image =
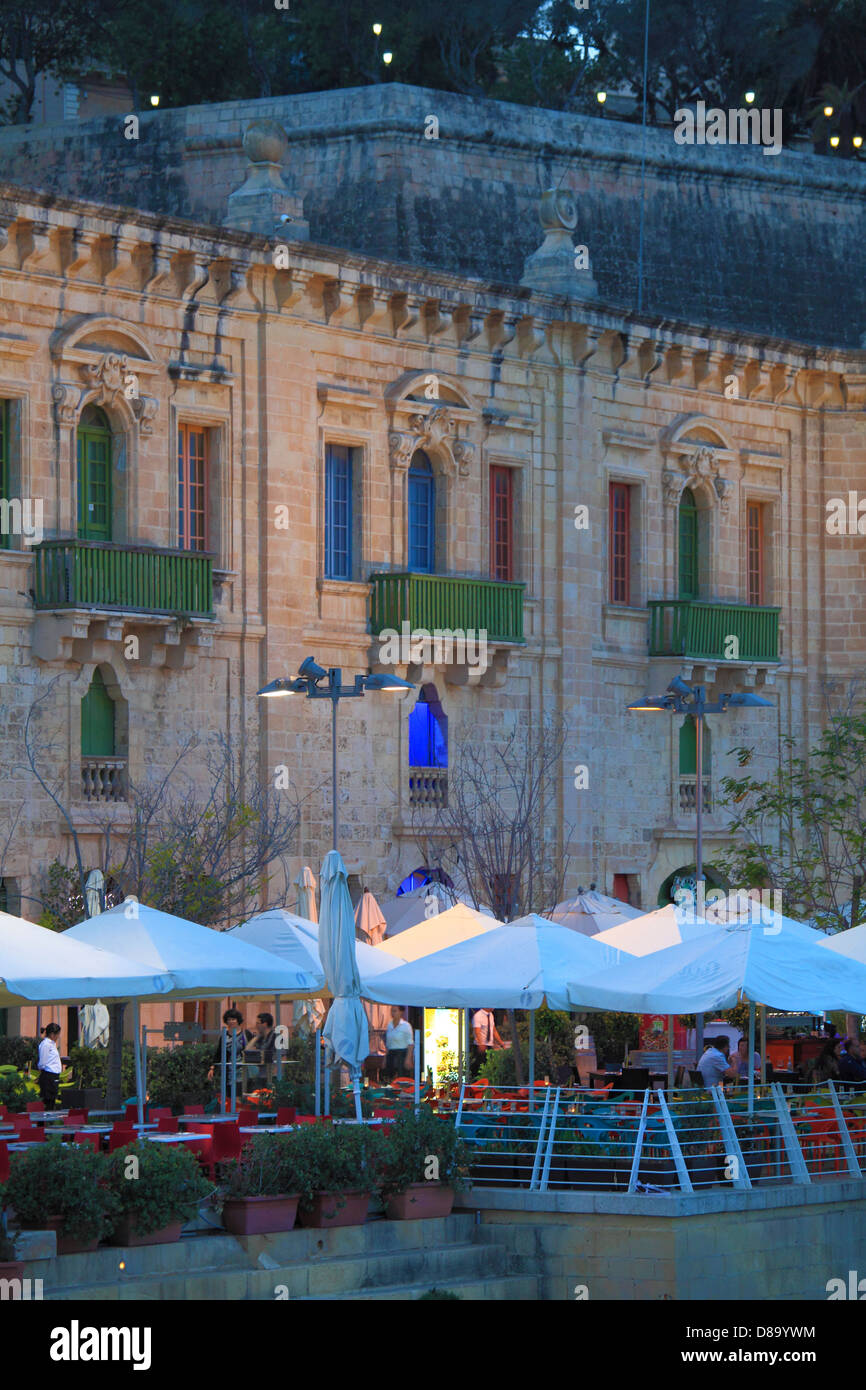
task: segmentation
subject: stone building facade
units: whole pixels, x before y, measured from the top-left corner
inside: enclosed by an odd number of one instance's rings
[[[0,750],[5,818],[18,817],[2,863],[7,902],[26,911],[37,874],[70,844],[61,816],[24,767],[21,732],[32,701],[49,685],[58,786],[88,847],[107,808],[123,833],[124,784],[167,769],[187,734],[223,734],[264,782],[285,768],[305,799],[289,878],[330,847],[330,729],[324,705],[304,700],[259,701],[255,692],[274,676],[293,676],[306,655],[346,674],[386,668],[415,680],[416,691],[396,701],[371,693],[339,708],[339,843],[354,879],[386,897],[419,865],[408,720],[421,687],[440,700],[452,738],[491,748],[518,725],[537,728],[547,713],[565,717],[569,731],[554,834],[569,863],[568,888],[590,881],[650,908],[692,862],[696,771],[683,721],[625,713],[626,705],[680,673],[715,690],[758,690],[772,706],[716,717],[705,771],[707,863],[726,840],[716,792],[738,744],[756,746],[756,765],[770,771],[789,733],[805,748],[821,727],[825,681],[860,675],[866,651],[859,536],[827,534],[827,502],[859,487],[866,443],[866,361],[850,301],[839,303],[837,337],[813,287],[817,331],[775,336],[740,285],[737,330],[702,316],[713,277],[694,250],[695,314],[633,311],[592,253],[592,270],[525,271],[523,285],[430,264],[325,243],[323,213],[335,191],[278,171],[280,149],[238,165],[223,211],[214,206],[204,165],[196,188],[197,221],[176,215],[185,198],[167,167],[168,209],[155,207],[151,177],[136,211],[58,190],[58,169],[24,179],[28,140],[17,133],[3,140],[18,183],[0,185],[0,380],[6,497],[42,503],[44,538],[34,546],[11,534],[0,552]],[[489,637],[489,663],[384,661],[374,618],[386,610],[417,627],[423,589],[442,628],[451,603]],[[548,207],[547,228],[560,243],[581,239],[582,211],[566,196]],[[537,200],[521,193],[510,235],[526,256],[538,247]],[[234,151],[250,116],[271,116],[274,103],[245,103],[242,116],[229,107],[223,146]],[[776,163],[745,150],[757,205],[759,174],[783,200]],[[180,121],[214,125],[219,108],[159,114],[165,141]],[[70,183],[84,178],[81,150],[96,137],[86,127],[65,152]],[[82,747],[110,706],[114,720],[111,753]],[[731,174],[732,197],[744,198],[741,173]],[[609,164],[612,134],[597,137]]]

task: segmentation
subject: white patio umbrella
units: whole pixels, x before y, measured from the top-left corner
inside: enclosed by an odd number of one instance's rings
[[[502,925],[494,917],[486,915],[464,903],[457,904],[409,928],[394,937],[386,937],[377,947],[377,953],[398,957],[406,961],[414,961],[441,951],[460,942],[488,932]]]
[[[549,1008],[570,1009],[567,992],[570,982],[598,973],[622,958],[620,953],[578,933],[568,931],[535,916],[477,933],[433,953],[426,954],[375,978],[363,978],[363,992],[371,998],[385,1003],[468,1008],[479,1007],[537,1009],[546,1001]],[[388,945],[387,940],[378,950],[384,952]]]
[[[307,989],[282,992],[291,998],[304,998],[329,997],[330,992],[320,951],[322,924],[303,919],[283,908],[275,908],[259,914],[229,931],[228,936],[241,940],[280,957],[283,961],[308,977],[309,983]],[[353,939],[359,967],[365,975],[386,973],[400,960],[355,939],[353,922]]]
[[[669,904],[654,911],[636,916],[620,924],[598,932],[595,939],[604,944],[612,946],[634,956],[645,956],[716,929],[709,923],[684,909]]]
[[[227,995],[287,994],[310,989],[314,983],[312,975],[228,932],[219,932],[129,899],[120,904],[71,928],[64,936],[102,948],[121,945],[130,956],[170,975],[171,989],[163,998],[180,999],[223,997]],[[138,1106],[142,1113],[145,1080],[143,1068],[138,1075]],[[135,1004],[135,1035],[139,1034],[138,1008]]]
[[[354,914],[344,864],[337,850],[332,850],[326,856],[321,875],[321,919],[319,937],[319,952],[334,1000],[323,1031],[323,1036],[329,1053],[347,1063],[352,1077],[357,1119],[362,1120],[360,1097],[360,1068],[370,1051],[367,1020],[361,1001],[362,992],[356,950]]]
[[[294,882],[297,889],[297,915],[307,920],[314,922],[318,922],[318,914],[316,902],[316,880],[311,869],[305,865]]]
[[[455,894],[446,886],[434,880],[427,884],[381,903],[381,910],[386,923],[386,934],[392,937],[453,906],[457,899]]]
[[[558,903],[549,915],[550,920],[585,935],[591,936],[640,916],[641,911],[622,901],[597,892],[593,885],[589,891],[580,888],[574,898]]]

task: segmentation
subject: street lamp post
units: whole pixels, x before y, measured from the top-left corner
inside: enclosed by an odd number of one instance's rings
[[[390,674],[355,675],[352,685],[344,685],[340,668],[323,669],[312,657],[307,657],[300,666],[297,677],[291,680],[280,678],[274,680],[257,692],[260,697],[269,698],[293,695],[303,695],[311,699],[326,699],[331,701],[332,773],[332,848],[336,851],[338,844],[337,773],[337,710],[340,699],[363,697],[367,691],[383,691],[399,694],[413,688],[413,684]]]
[[[680,715],[690,714],[695,718],[696,736],[696,900],[700,890],[698,886],[704,881],[703,862],[703,750],[704,716],[709,713],[725,713],[731,707],[771,707],[771,702],[757,695],[725,692],[714,703],[707,700],[705,686],[690,687],[679,675],[670,682],[664,695],[660,697],[648,697],[627,707],[629,712],[664,712]],[[703,1014],[696,1014],[696,1051],[700,1057],[703,1041]],[[671,1068],[670,1051],[669,1052],[669,1073]]]

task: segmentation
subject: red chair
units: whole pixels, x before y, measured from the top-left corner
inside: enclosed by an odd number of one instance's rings
[[[88,1109],[70,1109],[67,1118],[69,1124],[85,1124],[88,1119]]]
[[[102,1136],[97,1133],[93,1133],[80,1131],[74,1134],[73,1138],[73,1142],[78,1145],[87,1146],[91,1147],[94,1151],[99,1152],[101,1147],[100,1141]]]
[[[312,1115],[296,1115],[296,1120],[294,1121],[298,1124],[309,1124],[316,1123],[319,1117]]]
[[[277,1121],[278,1125],[290,1125],[295,1123],[297,1115],[297,1111],[295,1107],[279,1107],[277,1113]]]
[[[36,1112],[40,1113],[44,1113],[45,1109],[45,1105],[43,1101],[39,1100],[26,1103],[26,1111],[32,1114]]]
[[[125,1108],[125,1115],[128,1120],[137,1121],[138,1115],[138,1107],[136,1103],[131,1104],[127,1104]]]
[[[216,1165],[240,1158],[244,1136],[240,1134],[239,1126],[232,1124],[221,1124],[214,1127],[212,1152],[210,1164],[212,1176],[216,1176]]]
[[[173,1113],[171,1107],[163,1107],[159,1108],[151,1108],[148,1112],[148,1119],[151,1121],[158,1121],[164,1118],[173,1118]]]
[[[116,1122],[108,1138],[108,1152],[111,1153],[134,1142],[137,1137],[131,1122]]]
[[[204,1112],[202,1106],[200,1105],[185,1105],[183,1111],[183,1115],[191,1115],[204,1117]]]
[[[19,1135],[22,1128],[31,1126],[30,1116],[25,1112],[13,1112],[10,1117],[11,1121]]]
[[[393,1121],[395,1121],[397,1117],[397,1112],[393,1110],[374,1108],[372,1112],[372,1118]]]
[[[240,1126],[247,1127],[257,1126],[259,1111],[252,1108],[245,1108],[237,1111],[237,1122]]]
[[[31,1126],[25,1126],[18,1130],[18,1138],[20,1142],[31,1142],[48,1141],[43,1127]]]
[[[167,1116],[163,1115],[157,1120],[157,1133],[175,1133],[179,1132],[179,1122],[178,1117],[170,1115]]]
[[[0,1104],[0,1118],[7,1119],[8,1117],[7,1106]]]
[[[8,1180],[10,1173],[10,1160],[7,1143],[4,1141],[0,1141],[0,1184],[4,1183]]]

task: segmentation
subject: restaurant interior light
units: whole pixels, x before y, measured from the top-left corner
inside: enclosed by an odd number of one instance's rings
[[[607,93],[604,91],[598,91],[597,94],[597,99],[598,103],[603,105],[606,101],[607,97]]]
[[[160,97],[157,93],[150,96],[150,102],[151,106],[155,107],[159,107]]]
[[[830,143],[831,147],[836,148],[840,144],[840,139],[838,135],[830,136]]]
[[[381,35],[382,29],[381,23],[374,23],[372,27],[373,34],[377,36]]]
[[[852,142],[854,147],[859,149],[862,145],[863,141],[863,137],[859,135],[854,135]]]
[[[390,65],[392,61],[393,55],[390,51],[382,54],[383,61],[386,65]]]
[[[745,93],[745,101],[749,104],[754,103],[755,99],[755,92],[751,90]]]
[[[834,110],[833,105],[828,105],[823,108],[823,112],[824,116],[828,118],[832,117]]]

